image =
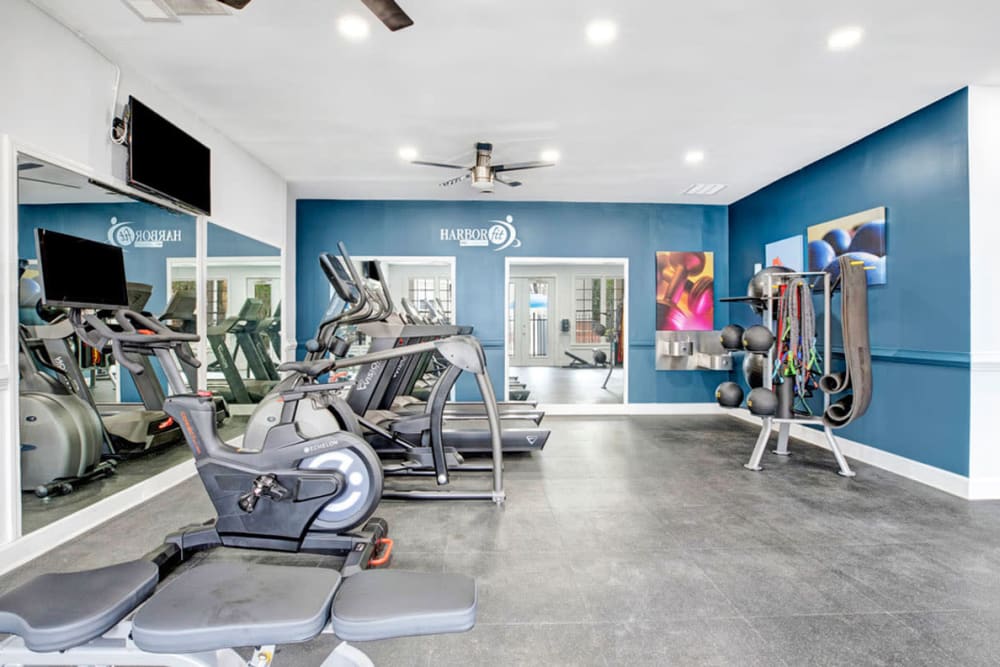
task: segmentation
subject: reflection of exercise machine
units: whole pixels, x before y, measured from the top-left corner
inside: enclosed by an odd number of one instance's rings
[[[179,442],[181,436],[178,426],[161,410],[165,396],[148,355],[139,355],[133,361],[133,367],[142,369],[142,373],[132,373],[142,404],[99,403],[91,392],[77,356],[80,352],[70,343],[77,340],[71,323],[61,314],[50,323],[21,325],[22,351],[29,355],[27,362],[52,374],[71,392],[88,402],[100,416],[106,436],[104,444],[104,453],[106,457],[126,458],[151,452]],[[151,291],[151,287],[130,282],[127,296],[131,302],[144,305]],[[93,347],[101,353],[106,351],[100,347]]]
[[[572,360],[563,368],[602,368],[608,365],[608,360],[607,355],[602,349],[594,348],[592,351],[593,357],[593,361],[589,361],[570,351],[564,351],[564,354]]]
[[[43,497],[70,493],[76,485],[110,476],[115,473],[115,461],[101,461],[106,437],[99,415],[86,400],[75,394],[52,374],[39,368],[29,347],[25,326],[19,326],[19,428],[21,489]],[[20,285],[20,301],[23,307],[22,319],[33,322],[42,314],[38,310],[40,287],[34,280],[22,279]]]
[[[243,404],[258,403],[275,385],[279,379],[278,372],[256,333],[257,325],[263,317],[263,302],[257,299],[246,299],[237,316],[227,318],[218,324],[207,328],[207,340],[216,360],[215,364],[209,366],[209,370],[222,372],[225,383],[210,383],[209,389],[219,392],[230,402]],[[247,363],[247,369],[252,377],[244,377],[237,363],[237,356],[241,351]],[[226,343],[227,334],[236,335],[236,347],[231,351]]]

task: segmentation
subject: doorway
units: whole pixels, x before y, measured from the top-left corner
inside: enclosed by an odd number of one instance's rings
[[[625,333],[627,294],[627,259],[512,258],[507,260],[505,357],[508,373],[507,393],[510,400],[529,400],[548,405],[623,404],[626,400],[626,358]]]
[[[511,364],[515,366],[549,366],[552,362],[551,335],[550,296],[554,294],[554,279],[546,277],[516,277],[511,279],[509,289],[511,296],[508,313],[511,342],[509,350]]]

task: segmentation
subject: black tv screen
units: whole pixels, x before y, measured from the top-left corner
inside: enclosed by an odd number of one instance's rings
[[[43,302],[48,305],[71,308],[125,308],[130,304],[122,248],[44,229],[36,229],[36,248],[40,271]]]
[[[134,97],[129,97],[128,139],[129,153],[128,164],[129,184],[137,188],[160,195],[180,203],[207,215],[211,214],[211,150],[155,112]]]

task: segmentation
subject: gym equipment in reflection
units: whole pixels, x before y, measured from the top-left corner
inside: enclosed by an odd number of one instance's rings
[[[830,272],[794,272],[784,267],[768,267],[754,275],[748,285],[748,295],[723,300],[744,302],[762,316],[762,323],[743,330],[738,324],[725,327],[719,339],[730,350],[745,349],[746,355],[743,363],[744,381],[751,388],[746,403],[751,414],[762,417],[762,428],[746,468],[760,471],[762,457],[774,424],[780,428],[775,454],[787,456],[791,423],[822,425],[825,439],[837,462],[839,474],[850,477],[854,475],[832,432],[864,414],[871,400],[871,369],[868,330],[866,265],[845,255],[841,258],[836,284]],[[840,283],[842,336],[846,369],[839,372],[831,372],[831,319],[832,295],[836,285]],[[722,407],[740,407],[743,389],[727,381],[716,389],[716,398]],[[822,333],[818,331],[813,295],[816,288],[821,288],[823,303]],[[823,391],[822,411],[817,415],[810,400],[818,389]],[[851,392],[834,402],[831,395]]]
[[[261,327],[273,329],[275,317],[267,315],[265,305],[261,299],[247,298],[236,316],[226,318],[215,325],[208,327],[207,339],[216,361],[209,365],[208,370],[222,373],[223,380],[210,382],[209,388],[221,394],[230,402],[244,404],[257,403],[278,383],[280,377],[269,350],[273,343],[263,340]],[[235,345],[231,351],[227,344],[227,335],[234,335]],[[241,356],[245,363],[248,376],[244,376],[238,363]]]
[[[49,309],[51,321],[43,324],[22,324],[21,329],[25,350],[30,353],[31,362],[45,371],[53,373],[70,391],[86,400],[100,416],[106,432],[105,455],[119,458],[126,458],[151,452],[178,443],[181,438],[179,427],[161,410],[165,396],[149,356],[141,356],[135,360],[136,366],[144,369],[142,374],[130,373],[142,403],[98,402],[81,367],[81,361],[92,365],[92,349],[81,345],[64,313],[53,315]],[[141,308],[146,304],[153,288],[148,285],[131,282],[128,286],[128,298],[131,304]],[[118,360],[112,357],[98,363],[106,365]],[[98,355],[103,355],[107,350],[93,348]],[[31,308],[30,304],[22,303],[22,309]]]
[[[69,494],[77,485],[114,475],[115,460],[102,460],[106,437],[100,417],[90,404],[51,374],[43,371],[35,363],[25,325],[19,325],[19,402],[20,486],[23,491],[31,491],[40,497]],[[53,316],[58,312],[47,313],[40,306],[41,288],[35,280],[22,278],[27,262],[19,262],[21,319],[42,327],[42,315]]]

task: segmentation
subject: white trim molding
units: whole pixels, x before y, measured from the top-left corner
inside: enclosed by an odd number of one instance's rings
[[[654,415],[664,416],[673,415],[694,415],[725,414],[725,410],[716,403],[642,403],[620,404],[539,404],[537,409],[545,412],[546,416],[631,416]]]
[[[973,480],[967,477],[894,454],[874,447],[837,436],[837,440],[844,455],[856,460],[879,468],[968,500],[1000,499],[1000,478]],[[822,430],[798,424],[791,424],[790,437],[828,450]],[[725,410],[731,417],[760,426],[760,418],[751,415],[747,409]],[[775,434],[779,428],[776,424],[772,429]],[[753,443],[748,442],[748,453]],[[831,475],[836,471],[831,464]]]
[[[10,543],[0,546],[0,575],[10,571],[72,539],[90,531],[107,521],[122,514],[197,474],[193,458],[100,500],[65,517],[24,535]]]

